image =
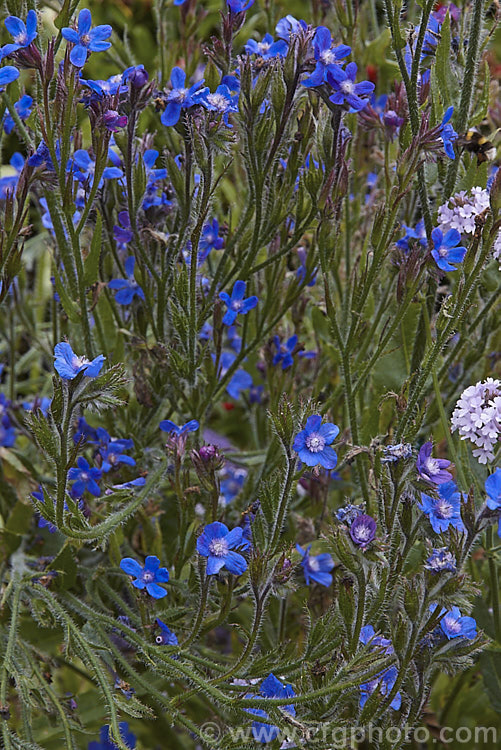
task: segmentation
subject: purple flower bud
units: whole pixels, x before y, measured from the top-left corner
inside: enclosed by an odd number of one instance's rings
[[[142,66],[138,66],[131,69],[127,75],[127,79],[131,84],[135,88],[141,88],[149,79],[149,75],[147,71]]]
[[[117,111],[113,110],[109,110],[103,114],[103,121],[106,128],[112,132],[116,132],[120,128],[127,126],[128,117],[124,115],[121,116]]]

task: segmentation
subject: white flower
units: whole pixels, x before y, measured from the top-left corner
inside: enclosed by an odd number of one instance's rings
[[[452,431],[458,430],[462,440],[468,439],[476,446],[472,453],[482,465],[495,460],[494,448],[500,439],[501,431],[501,381],[489,378],[484,382],[479,382],[475,385],[469,386],[462,394],[457,403],[451,419]]]

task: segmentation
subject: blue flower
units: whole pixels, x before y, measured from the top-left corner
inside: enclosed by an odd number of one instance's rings
[[[157,584],[169,582],[169,573],[166,567],[160,567],[160,562],[157,556],[148,555],[145,560],[144,569],[138,562],[132,558],[123,558],[120,563],[120,568],[129,575],[135,577],[136,580],[132,581],[133,586],[139,589],[146,589],[147,593],[155,599],[159,599],[165,597],[168,592]]]
[[[238,112],[238,94],[232,94],[228,86],[224,84],[220,84],[212,94],[209,88],[205,88],[201,90],[196,94],[195,103],[200,104],[208,110],[223,115],[223,120],[226,126],[231,127],[228,119],[231,112]]]
[[[456,560],[454,556],[445,546],[441,548],[433,549],[431,554],[426,561],[424,568],[434,573],[438,573],[443,571],[456,572]]]
[[[423,220],[420,220],[416,225],[415,229],[404,224],[401,225],[405,230],[406,233],[404,237],[399,239],[396,243],[397,246],[407,252],[410,248],[410,241],[415,240],[423,247],[427,247],[427,239],[426,232]]]
[[[465,531],[461,518],[460,506],[461,502],[461,496],[454,482],[450,481],[438,486],[438,497],[434,498],[421,492],[421,502],[418,506],[429,518],[430,522],[435,533],[441,533],[447,530],[451,526],[455,528],[459,531]]]
[[[434,246],[431,253],[436,262],[438,267],[443,271],[454,271],[458,269],[451,263],[461,263],[466,255],[466,248],[462,246],[458,246],[461,240],[460,232],[456,229],[450,229],[444,236],[442,230],[438,227],[432,230],[432,238]]]
[[[438,485],[445,483],[453,479],[452,475],[446,470],[452,463],[445,459],[436,459],[431,456],[433,446],[431,441],[424,443],[420,450],[417,458],[416,467],[419,474],[425,481]]]
[[[163,125],[168,126],[176,125],[179,120],[182,109],[186,109],[192,106],[197,102],[194,96],[204,84],[203,79],[199,81],[189,88],[185,88],[186,74],[181,68],[175,66],[171,73],[171,81],[172,89],[167,93],[166,100],[167,104],[165,109],[161,116],[161,121]]]
[[[88,52],[94,52],[105,51],[111,47],[111,43],[106,41],[112,33],[112,27],[109,25],[101,25],[91,29],[92,18],[89,9],[82,9],[79,14],[78,19],[77,30],[72,28],[66,27],[61,30],[62,36],[69,42],[75,45],[71,51],[70,56],[71,63],[76,67],[80,68],[84,66],[86,61]]]
[[[15,174],[0,178],[0,199],[5,200],[8,195],[13,195],[16,191],[16,190],[20,175],[24,166],[24,158],[19,152],[15,152],[9,160],[10,165],[14,168]]]
[[[156,636],[155,641],[157,645],[168,645],[170,646],[178,644],[178,640],[177,636],[173,633],[163,621],[156,617],[156,622],[161,630],[160,634]]]
[[[374,628],[372,625],[367,625],[361,628],[359,639],[361,643],[365,645],[369,644],[373,647],[384,649],[384,653],[387,655],[393,655],[394,650],[390,640],[380,636],[376,636]]]
[[[25,94],[13,105],[20,119],[24,121],[31,115],[31,108],[33,101],[31,96]],[[6,134],[10,134],[15,127],[15,123],[11,115],[7,112],[4,119],[3,127]]]
[[[96,164],[95,160],[83,149],[79,149],[74,152],[72,166],[75,178],[84,184],[87,180],[91,185],[94,179]],[[123,177],[123,171],[114,165],[113,167],[105,167],[102,174],[98,187],[101,188],[104,184],[104,179],[118,179]]]
[[[91,741],[88,745],[88,750],[116,750],[116,744],[111,740],[110,733],[110,727],[107,724],[100,729],[100,741]],[[129,729],[128,722],[119,722],[120,737],[126,747],[132,750],[136,747],[136,737]]]
[[[55,171],[49,149],[43,140],[39,144],[36,150],[27,160],[28,165],[34,167],[40,167],[45,166],[47,170],[54,172]],[[56,143],[56,156],[60,158],[60,145],[59,140]]]
[[[143,487],[146,483],[146,479],[143,477],[139,477],[121,484],[114,485],[112,490],[107,489],[104,494],[112,494],[114,490],[133,489],[136,487]]]
[[[118,213],[118,220],[119,224],[113,226],[113,235],[118,247],[120,250],[125,249],[127,243],[133,239],[133,233],[131,230],[131,225],[128,211],[122,211]]]
[[[255,0],[227,0],[227,5],[234,13],[243,12],[249,9],[253,5]]]
[[[233,398],[237,400],[239,399],[241,390],[246,390],[252,387],[253,381],[251,375],[244,370],[238,368],[234,373],[226,387],[227,393]],[[236,356],[229,352],[223,352],[220,358],[218,372],[219,379],[220,378],[224,377],[227,372],[236,360]],[[212,355],[214,362],[216,358],[214,354]]]
[[[6,44],[0,51],[0,58],[7,56],[20,49],[28,47],[37,36],[36,27],[37,29],[37,13],[33,10],[29,10],[27,16],[26,23],[16,16],[8,16],[4,23],[7,30],[14,39],[14,43]]]
[[[298,341],[297,335],[293,335],[282,345],[278,336],[274,336],[274,344],[277,350],[277,351],[272,360],[272,364],[276,365],[281,362],[282,364],[282,369],[284,370],[293,365],[293,353]]]
[[[334,568],[334,563],[330,554],[326,553],[314,556],[310,554],[311,544],[304,551],[300,545],[296,544],[296,549],[302,557],[301,563],[307,585],[310,585],[310,578],[314,581],[326,587],[332,585],[332,576],[329,572]]]
[[[73,351],[69,343],[65,342],[61,342],[54,347],[54,355],[55,359],[54,366],[61,378],[68,380],[74,379],[79,373],[83,373],[87,377],[97,377],[101,370],[105,359],[104,355],[99,355],[91,361],[84,357],[77,356]]]
[[[439,130],[439,134],[443,142],[444,149],[447,156],[451,159],[455,159],[455,154],[453,146],[454,141],[457,139],[458,135],[452,126],[449,122],[452,116],[454,108],[451,106],[446,110]]]
[[[0,423],[0,446],[5,447],[11,447],[14,445],[16,438],[16,432],[12,425],[9,417],[5,410],[5,408],[11,404],[5,398],[4,394],[0,394],[0,412],[1,416]]]
[[[271,34],[267,33],[263,38],[261,42],[257,42],[251,39],[247,42],[244,48],[247,54],[254,54],[266,60],[277,56],[284,57],[287,53],[288,47],[287,43],[283,40],[274,41]]]
[[[327,27],[321,26],[317,28],[313,42],[315,60],[317,61],[315,69],[307,79],[303,81],[303,85],[310,87],[319,86],[326,80],[327,72],[334,67],[337,67],[337,63],[351,53],[351,47],[343,44],[333,48],[333,40],[330,32]]]
[[[77,461],[78,468],[71,468],[68,473],[68,479],[74,482],[71,489],[71,496],[77,498],[81,498],[86,490],[95,497],[101,496],[101,491],[97,483],[101,478],[102,474],[101,470],[95,467],[91,467],[85,458],[79,457]]]
[[[345,70],[338,65],[330,66],[327,70],[327,81],[335,91],[328,99],[336,105],[348,105],[352,111],[361,111],[366,105],[368,100],[360,98],[371,94],[375,87],[372,82],[366,81],[355,83],[357,68],[356,63],[352,62],[347,65]]]
[[[198,430],[199,426],[199,422],[196,420],[191,420],[184,424],[185,425],[178,426],[170,420],[162,420],[159,425],[161,430],[180,437],[188,432],[192,432]]]
[[[455,606],[449,611],[442,607],[440,625],[442,631],[448,640],[459,637],[463,637],[469,639],[473,639],[477,636],[476,627],[476,622],[473,617],[466,616],[462,616],[459,607]],[[438,606],[437,604],[432,604],[429,609],[431,613],[435,612]]]
[[[364,513],[363,504],[361,505],[348,504],[338,509],[335,515],[337,520],[350,526],[356,518]]]
[[[275,28],[275,32],[279,38],[289,41],[292,35],[297,34],[302,31],[305,31],[308,27],[304,20],[298,20],[290,14],[279,20]]]
[[[501,469],[497,468],[495,472],[485,479],[485,490],[487,494],[487,507],[492,510],[497,510],[501,508]]]
[[[103,472],[107,473],[113,468],[121,464],[132,466],[136,466],[136,461],[130,456],[126,455],[125,451],[132,450],[134,446],[133,440],[129,439],[122,439],[112,440],[108,432],[102,428],[97,428],[97,434],[100,444],[99,453],[103,459],[101,467]]]
[[[242,527],[236,527],[230,532],[226,525],[220,522],[215,522],[206,526],[197,540],[196,548],[200,555],[207,557],[207,575],[217,574],[223,567],[231,573],[238,575],[243,574],[247,568],[247,562],[243,556],[233,549],[238,548],[248,548],[248,541],[242,538]]]
[[[361,694],[359,706],[363,707],[372,693],[379,689],[382,696],[387,696],[392,690],[395,684],[398,674],[397,668],[393,666],[378,675],[370,682],[360,685]],[[393,710],[399,710],[401,706],[401,693],[397,692],[390,705]]]
[[[138,284],[134,277],[135,257],[130,255],[126,260],[124,265],[127,279],[113,279],[108,283],[108,287],[113,290],[117,290],[115,296],[115,301],[122,305],[130,305],[135,295],[141,300],[145,300],[145,296],[143,290]]]
[[[41,515],[39,515],[38,528],[47,528],[50,534],[57,532],[57,527],[51,522],[46,519]],[[40,502],[45,504],[45,497],[41,485],[39,485],[38,490],[31,493],[31,496]],[[64,505],[64,509],[67,510],[67,505],[65,501]]]
[[[233,325],[236,319],[238,314],[245,314],[255,307],[258,302],[258,298],[254,296],[244,299],[246,288],[246,282],[240,280],[235,282],[231,295],[231,297],[224,291],[219,294],[219,298],[226,304],[228,309],[223,318],[222,322],[226,325]]]
[[[80,84],[91,89],[90,99],[87,93],[82,100],[84,104],[88,105],[90,102],[101,99],[106,95],[110,96],[114,96],[118,93],[122,94],[128,91],[128,87],[124,81],[125,72],[122,74],[114,74],[105,80],[99,79],[96,80],[80,78]]]
[[[296,275],[297,280],[302,283],[308,272],[308,277],[307,286],[313,286],[316,284],[316,280],[317,268],[307,270],[307,254],[304,248],[298,248],[297,253],[298,257],[300,261],[300,265],[297,270]],[[309,154],[307,158],[309,160]]]
[[[205,260],[211,250],[220,250],[224,244],[223,238],[219,237],[219,223],[215,217],[212,222],[203,226],[202,232],[199,243],[199,249]]]
[[[220,483],[220,496],[219,500],[227,504],[231,502],[238,495],[242,488],[248,472],[242,468],[233,467],[232,465],[228,465],[225,472],[224,478]]]
[[[290,684],[283,685],[271,672],[266,679],[260,684],[259,693],[262,697],[274,699],[291,698],[295,696],[294,690]],[[276,726],[260,722],[252,722],[252,733],[255,740],[262,743],[270,742],[277,738],[280,731]],[[263,710],[259,708],[246,708],[245,711],[263,718],[268,718],[268,714]],[[292,716],[296,715],[295,705],[290,704],[279,707],[281,710],[287,712]],[[253,694],[247,694],[246,698],[256,697]]]
[[[121,115],[115,110],[108,109],[103,115],[103,122],[106,128],[111,132],[115,132],[119,129],[124,127],[127,125],[128,119],[126,115]]]
[[[351,524],[349,532],[354,543],[358,545],[361,549],[365,549],[371,541],[375,538],[377,526],[376,521],[370,515],[364,514],[360,514],[355,517]]]
[[[15,80],[19,77],[19,70],[13,66],[8,65],[0,68],[0,93],[5,86]]]
[[[330,446],[339,433],[339,429],[335,424],[331,423],[322,424],[322,419],[320,415],[313,415],[308,418],[305,428],[296,436],[293,444],[293,448],[298,454],[301,461],[308,466],[315,466],[320,465],[327,469],[334,469],[337,463],[337,456],[333,448]]]

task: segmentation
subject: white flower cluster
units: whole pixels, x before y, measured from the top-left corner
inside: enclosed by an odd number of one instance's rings
[[[451,229],[456,229],[462,234],[473,234],[475,230],[475,217],[489,207],[489,192],[477,186],[472,188],[469,192],[461,191],[450,198],[448,202],[439,207],[438,212],[438,217],[440,224],[440,228],[444,234]]]
[[[473,234],[475,231],[475,217],[483,212],[489,205],[489,191],[477,186],[472,188],[469,192],[461,191],[452,196],[446,203],[439,207],[438,212],[439,227],[444,234],[451,229],[456,229],[462,234]],[[499,261],[499,268],[501,271],[501,232],[499,232],[493,246],[493,257]]]
[[[494,449],[501,437],[501,381],[496,379],[488,378],[485,382],[480,382],[465,389],[457,403],[451,419],[452,425],[452,431],[458,430],[462,440],[469,439],[476,447],[472,452],[481,464],[485,464],[494,460]]]

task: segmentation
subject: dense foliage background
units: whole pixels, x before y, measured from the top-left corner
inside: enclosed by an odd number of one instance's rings
[[[0,304],[0,723],[5,748],[106,748],[107,724],[119,748],[253,748],[260,721],[282,730],[269,747],[495,748],[501,740],[501,637],[498,572],[499,556],[501,394],[500,263],[501,190],[495,131],[501,127],[498,9],[489,3],[444,4],[338,0],[288,3],[258,0],[242,13],[219,2],[3,2],[0,43],[22,45],[1,58]],[[493,379],[474,409],[491,409],[491,453],[466,440],[457,403],[466,389]],[[85,29],[78,41],[91,51],[84,66],[76,65],[69,33],[84,6],[92,12],[92,26],[111,25],[110,48],[93,50]],[[426,726],[429,739],[344,740],[336,745],[333,729]],[[11,15],[26,21],[29,10],[37,12],[37,37],[24,46],[3,22]],[[437,462],[422,467],[428,442],[447,475],[453,520],[440,512],[443,489]],[[339,80],[354,61],[361,105],[322,66],[332,65]],[[498,740],[463,740],[455,729],[495,728]],[[442,607],[466,617],[458,634],[440,624]],[[495,145],[472,148],[471,127]],[[444,549],[449,566],[434,569],[428,560]],[[230,555],[220,526],[236,530]],[[261,686],[271,672],[282,684],[269,690]],[[317,27],[326,27],[333,37],[321,47]],[[8,65],[21,71],[8,82],[1,76]],[[248,729],[246,739],[232,736],[227,727]],[[137,739],[118,733],[123,720]],[[150,555],[170,572],[157,574]],[[313,731],[328,726],[331,742]],[[312,416],[331,426],[321,434]],[[331,59],[338,44],[351,48]],[[33,102],[15,109],[24,94]]]

